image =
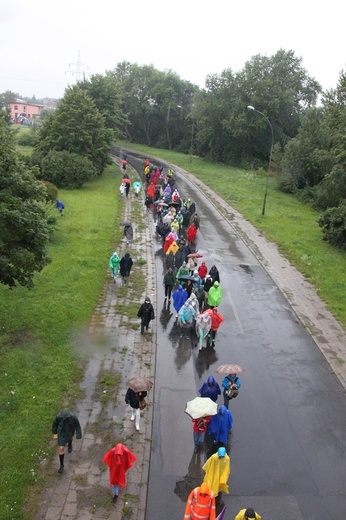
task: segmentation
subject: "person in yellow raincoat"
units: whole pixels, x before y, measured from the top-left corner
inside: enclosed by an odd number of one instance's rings
[[[166,253],[167,255],[170,254],[171,250],[172,251],[174,256],[176,253],[179,249],[179,248],[176,242],[174,240],[171,245],[169,247]]]
[[[248,509],[244,509],[240,510],[238,514],[236,515],[234,520],[261,520],[261,516],[257,513],[255,512],[253,508],[246,508]]]
[[[214,494],[216,498],[220,492],[224,492],[229,494],[229,489],[227,483],[230,473],[230,459],[224,447],[220,447],[217,452],[212,455],[208,458],[206,462],[202,468],[205,472],[204,483],[205,481],[208,485],[209,488]]]
[[[204,482],[199,486],[192,490],[188,498],[185,509],[184,520],[215,520],[216,516],[215,497],[212,491],[210,491],[206,482]]]

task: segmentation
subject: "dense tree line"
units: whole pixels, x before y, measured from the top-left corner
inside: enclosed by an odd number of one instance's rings
[[[102,173],[109,162],[109,153],[113,142],[118,138],[155,147],[196,154],[211,161],[251,168],[266,167],[271,157],[280,190],[295,194],[322,212],[319,222],[326,240],[340,247],[346,247],[346,75],[342,70],[336,89],[324,93],[316,80],[309,75],[293,52],[281,49],[271,57],[256,55],[249,60],[241,71],[224,70],[220,75],[208,75],[203,89],[181,78],[172,71],[159,71],[152,66],[123,62],[103,75],[97,74],[68,88],[54,113],[44,113],[43,129],[32,129],[31,144],[35,145],[31,166],[38,166],[37,178],[63,188],[81,187],[84,182]],[[32,171],[15,157],[15,151],[10,146],[15,171],[32,177]],[[38,249],[37,270],[41,269],[46,260],[44,252],[44,230]],[[20,283],[31,285],[30,268],[27,275],[9,275],[8,282],[13,285],[16,276]],[[14,101],[18,95],[8,91],[0,95],[1,106]],[[3,146],[0,151],[0,160],[4,160],[8,149]],[[34,197],[41,198],[40,189],[35,189]],[[40,208],[42,225],[45,230],[44,215]],[[23,197],[29,197],[29,192],[23,192]],[[3,115],[2,126],[7,124]]]

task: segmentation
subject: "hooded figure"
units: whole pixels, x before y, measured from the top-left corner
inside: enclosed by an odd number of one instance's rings
[[[214,436],[214,442],[217,443],[227,444],[228,438],[229,433],[232,428],[233,422],[233,418],[231,413],[223,404],[219,409],[217,414],[212,417],[208,430],[210,435]]]
[[[187,301],[193,308],[195,312],[195,313],[196,318],[199,313],[199,303],[197,297],[195,293],[191,293],[191,294]]]
[[[181,325],[190,324],[192,323],[196,316],[196,313],[192,305],[191,306],[188,299],[180,309],[179,312],[179,320]]]
[[[124,233],[123,233],[126,239],[127,243],[128,246],[130,243],[133,239],[133,231],[132,224],[129,224],[124,226]]]
[[[63,216],[64,204],[61,200],[57,199],[56,198],[56,203],[55,207],[59,212],[61,216]]]
[[[261,516],[257,513],[255,512],[253,508],[246,508],[248,509],[243,509],[239,511],[234,520],[261,520]]]
[[[208,272],[207,267],[205,262],[202,262],[198,269],[198,274],[203,281],[206,277]]]
[[[218,307],[214,307],[214,308],[205,310],[207,311],[204,312],[210,315],[211,321],[211,325],[210,329],[212,338],[212,346],[214,346],[216,337],[217,331],[220,325],[224,320],[223,316],[218,312]]]
[[[205,472],[204,482],[208,484],[209,489],[213,492],[215,496],[218,496],[219,492],[229,493],[227,482],[230,474],[230,461],[229,457],[226,452],[225,448],[221,447],[218,452],[213,454],[206,462],[202,468]]]
[[[215,265],[213,265],[210,270],[209,273],[209,274],[212,278],[214,282],[217,281],[220,283],[220,279],[219,272]]]
[[[209,333],[211,325],[211,319],[209,314],[205,313],[198,315],[196,321],[196,334],[199,340],[198,342],[199,350],[202,350],[203,346],[203,342]]]
[[[182,276],[188,276],[190,275],[190,271],[188,267],[187,266],[186,261],[183,261],[182,265],[179,268],[177,272],[176,277],[178,279]],[[185,280],[179,280],[179,283],[184,286],[186,282]],[[178,253],[177,251],[176,256]]]
[[[184,287],[181,285],[179,285],[177,290],[173,292],[172,296],[174,309],[176,310],[176,318],[178,317],[178,313],[186,301],[188,297],[186,290],[182,288]]]
[[[109,267],[112,271],[114,283],[116,282],[116,276],[118,275],[119,271],[120,258],[116,251],[114,252],[110,258],[109,261]]]
[[[201,397],[208,397],[214,401],[215,402],[217,401],[218,397],[218,395],[221,395],[221,390],[219,385],[216,381],[212,375],[210,375],[207,380],[202,386],[199,390]]]
[[[123,282],[126,283],[126,279],[130,274],[133,263],[130,253],[127,252],[122,258],[120,261],[120,273],[123,278]]]
[[[168,297],[169,302],[170,300],[173,286],[175,282],[175,276],[172,268],[168,268],[168,269],[163,278],[163,284],[165,288],[165,301]]]
[[[222,298],[222,290],[220,285],[218,281],[215,281],[212,287],[209,289],[208,294],[207,303],[210,308],[217,307],[220,305]]]
[[[148,329],[150,321],[155,319],[155,315],[153,306],[149,297],[146,297],[145,301],[140,307],[137,314],[138,317],[141,318],[141,334],[145,333],[144,332],[144,328]]]
[[[195,241],[197,233],[197,228],[194,222],[192,222],[192,224],[188,227],[186,232],[187,238],[187,239],[191,244]]]
[[[120,443],[105,453],[103,457],[102,461],[106,463],[109,468],[110,484],[113,488],[113,502],[117,502],[116,501],[118,497],[119,486],[124,488],[126,485],[126,473],[133,465],[137,458],[125,445]]]
[[[213,492],[209,490],[208,483],[204,482],[199,486],[192,490],[187,500],[185,511],[184,520],[215,520],[216,516],[215,497]]]
[[[81,440],[82,434],[81,427],[79,421],[75,415],[66,408],[63,408],[57,415],[52,425],[52,433],[58,441],[59,449],[59,455],[60,467],[58,471],[61,474],[64,470],[64,448],[67,443],[68,445],[68,452],[71,453],[72,451],[72,439],[76,432],[76,438]]]

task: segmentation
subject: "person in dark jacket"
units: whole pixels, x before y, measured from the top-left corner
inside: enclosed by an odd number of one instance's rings
[[[173,251],[171,250],[167,255],[166,253],[165,264],[167,270],[171,268],[174,274],[175,270],[175,257]]]
[[[61,216],[63,216],[64,204],[61,200],[57,199],[56,198],[56,203],[55,207],[59,212]]]
[[[127,245],[130,245],[133,239],[133,228],[131,223],[129,223],[124,226],[124,231],[123,233],[126,239]]]
[[[172,289],[175,282],[175,276],[172,268],[169,268],[165,274],[163,278],[163,283],[165,290],[165,299],[166,301],[168,297],[169,302],[171,299]]]
[[[210,375],[207,380],[202,386],[199,390],[201,397],[208,397],[214,401],[215,402],[217,401],[218,397],[218,395],[221,395],[221,390],[219,385],[216,381],[212,375]]]
[[[133,263],[132,259],[129,252],[127,252],[122,258],[120,261],[120,273],[122,277],[124,285],[125,283],[126,285],[126,279],[130,274]]]
[[[137,314],[138,317],[141,318],[141,334],[145,333],[143,332],[145,327],[147,331],[151,320],[155,319],[155,315],[153,306],[149,297],[146,297],[145,301],[140,307]]]
[[[146,391],[135,392],[129,387],[125,396],[125,400],[126,406],[130,405],[132,412],[131,417],[131,421],[135,421],[135,426],[137,431],[141,430],[140,429],[140,401],[143,401],[147,395]]]
[[[68,452],[71,453],[72,451],[72,439],[76,432],[76,438],[81,440],[82,434],[81,427],[79,421],[75,415],[66,408],[63,408],[57,415],[53,422],[52,426],[52,430],[53,438],[58,440],[59,450],[59,455],[60,467],[58,471],[61,474],[64,470],[64,449],[67,443],[68,445]]]
[[[210,268],[209,274],[212,278],[213,282],[217,281],[218,282],[220,283],[220,279],[219,272],[216,266],[214,265]]]

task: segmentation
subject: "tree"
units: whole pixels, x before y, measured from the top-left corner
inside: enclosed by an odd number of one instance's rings
[[[77,85],[67,89],[63,98],[52,116],[45,120],[43,127],[39,134],[38,141],[35,148],[43,155],[47,155],[51,150],[60,151],[65,151],[79,155],[88,159],[96,169],[98,174],[102,174],[107,164],[110,163],[109,153],[114,136],[114,132],[105,126],[105,118],[100,113],[93,99],[81,88]]]
[[[41,166],[42,171],[41,175],[44,180],[52,183],[59,188],[73,189],[82,187],[84,183],[90,180],[97,175],[97,173],[93,165],[87,158],[65,151],[58,151],[52,150],[42,159]]]
[[[11,91],[5,91],[4,93],[0,94],[0,107],[6,107],[8,104],[15,103],[18,98],[20,97],[18,93],[15,93]]]
[[[47,254],[47,249],[49,237],[48,216],[45,208],[46,190],[43,184],[35,179],[34,172],[19,160],[15,151],[14,137],[12,132],[6,124],[3,114],[0,118],[0,282],[11,287],[18,284],[28,287],[33,287],[34,272],[40,272],[49,261]]]

